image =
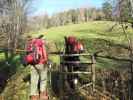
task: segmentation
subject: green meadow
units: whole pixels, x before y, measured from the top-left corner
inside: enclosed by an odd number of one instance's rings
[[[97,39],[97,38],[110,40],[121,43],[126,42],[123,32],[123,31],[120,25],[116,25],[114,29],[110,32],[109,29],[117,22],[103,21],[92,21],[92,22],[76,24],[71,24],[64,26],[50,28],[46,30],[43,30],[43,29],[38,32],[39,33],[45,34],[47,40],[50,40],[58,42],[58,41],[62,41],[64,36],[66,36],[73,35],[78,37],[79,38],[83,39],[85,38],[90,39],[92,38]],[[127,30],[128,34],[133,36],[133,32],[132,29],[129,29]]]
[[[64,46],[63,47],[64,41],[64,36],[68,36],[72,35],[77,37],[80,40],[82,40],[84,44],[87,51],[87,52],[92,53],[96,52],[100,50],[102,50],[104,51],[103,55],[104,54],[119,56],[127,56],[126,53],[128,52],[121,47],[115,47],[115,45],[121,45],[128,46],[128,42],[126,37],[124,33],[123,32],[121,25],[117,24],[111,31],[112,25],[113,27],[116,23],[117,22],[105,21],[92,21],[92,22],[76,24],[71,24],[63,26],[55,27],[47,29],[43,29],[36,33],[39,33],[37,34],[33,32],[32,34],[36,36],[36,35],[40,34],[44,34],[47,41],[51,41],[54,43],[58,44],[58,47],[62,49],[59,50],[63,50]],[[120,64],[116,61],[114,61],[107,59],[98,59],[98,64],[97,66],[101,68],[116,68],[114,67],[119,65]],[[133,36],[133,30],[131,29],[130,24],[128,24],[129,28],[126,31],[128,35],[129,38],[132,38]],[[59,60],[60,59],[54,56],[52,56],[53,62],[56,62],[58,65]],[[56,49],[55,50],[56,52]]]
[[[118,45],[121,45],[128,46],[128,43],[126,38],[120,25],[116,25],[113,29],[114,30],[110,31],[111,27],[115,24],[115,22],[105,21],[92,21],[92,22],[76,24],[71,24],[63,26],[50,28],[48,29],[43,29],[37,32],[32,32],[28,33],[33,35],[33,37],[37,37],[40,34],[44,34],[45,36],[46,41],[48,41],[49,42],[48,47],[49,48],[48,51],[62,51],[64,47],[63,45],[64,43],[64,36],[68,36],[71,35],[75,36],[80,40],[83,42],[87,52],[92,53],[96,52],[97,51],[101,50],[105,51],[100,54],[104,55],[108,55],[120,57],[124,57],[128,56],[128,50]],[[26,81],[27,80],[26,78],[30,71],[30,68],[28,67],[23,67],[20,63],[20,58],[17,56],[16,58],[12,59],[11,63],[13,63],[12,66],[5,65],[5,63],[1,63],[4,65],[1,70],[5,70],[6,74],[8,70],[9,73],[7,74],[10,78],[7,82],[6,86],[3,92],[2,91],[2,95],[6,97],[7,100],[28,100],[29,96],[28,91],[29,93],[29,82]],[[96,59],[97,61],[96,68],[109,69],[118,69],[126,67],[126,62],[121,62],[103,58],[98,58]],[[51,59],[58,67],[59,63],[59,59],[60,60],[59,56],[51,55],[49,55],[49,59]],[[126,31],[129,37],[129,38],[133,38],[133,31],[130,27],[130,24],[129,27]],[[3,60],[4,55],[2,54],[1,53],[0,58],[2,58]],[[56,45],[56,46],[54,45],[55,43]],[[57,66],[52,66],[55,67]],[[4,76],[4,71],[3,74]],[[10,73],[13,72],[15,73]]]

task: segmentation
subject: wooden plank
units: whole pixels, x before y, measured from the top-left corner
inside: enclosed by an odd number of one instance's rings
[[[91,58],[92,60],[92,64],[93,62],[92,67],[92,76],[93,88],[92,86],[93,90],[94,92],[95,90],[95,82],[96,78],[95,73],[96,75],[95,69],[96,59],[95,61],[95,56],[92,56]]]
[[[86,72],[77,71],[73,72],[59,72],[62,74],[91,74],[93,72]]]
[[[93,85],[93,83],[91,82],[89,83],[84,85],[79,88],[80,89],[82,89],[89,86]]]
[[[94,64],[88,61],[80,62],[82,61],[64,61],[60,63],[63,64],[90,64],[88,65]]]
[[[0,100],[4,100],[4,97],[2,96],[0,96]]]
[[[91,56],[91,54],[87,53],[84,53],[80,54],[60,54],[60,56],[66,57],[79,56]]]

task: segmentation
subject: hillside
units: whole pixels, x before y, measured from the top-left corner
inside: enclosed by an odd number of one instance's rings
[[[37,32],[31,32],[30,34],[34,35],[32,36],[36,36],[39,34],[45,34],[46,39],[49,43],[48,47],[49,49],[49,51],[58,51],[57,47],[59,47],[62,51],[63,45],[63,37],[66,36],[73,35],[79,38],[83,42],[85,46],[87,51],[91,53],[101,50],[105,51],[101,54],[105,55],[104,54],[115,56],[123,57],[128,56],[128,50],[122,47],[128,46],[127,44],[127,40],[124,35],[121,26],[118,25],[111,31],[108,30],[115,24],[115,22],[99,21],[95,21],[93,22],[84,23],[78,24],[70,24],[65,26],[59,27],[55,27],[45,30],[47,29],[43,29],[36,33]],[[6,84],[7,84],[5,88],[2,92],[2,95],[8,99],[5,100],[29,100],[25,98],[29,97],[28,96],[28,92],[27,88],[29,85],[29,81],[24,81],[24,78],[28,76],[29,70],[27,67],[25,70],[25,68],[18,64],[17,68],[16,73],[10,75],[10,76],[7,82],[6,80]],[[120,62],[107,59],[97,59],[97,68],[101,68],[122,69],[126,67],[128,65],[124,62]],[[59,64],[59,60],[58,56],[50,56],[50,59],[57,64]],[[132,29],[128,28],[127,32],[130,37],[133,37],[133,33]],[[54,44],[55,42],[57,45],[56,47]],[[11,91],[16,91],[15,93]],[[26,96],[23,98],[24,94]],[[20,84],[22,85],[17,85]],[[13,93],[15,94],[10,94]]]
[[[47,41],[51,41],[54,43],[56,43],[58,48],[63,49],[64,37],[65,36],[73,35],[77,37],[84,43],[85,47],[86,48],[88,52],[92,53],[97,51],[102,50],[104,51],[104,54],[106,54],[118,56],[127,56],[127,49],[124,48],[127,47],[128,47],[127,39],[124,34],[121,26],[120,25],[116,25],[111,32],[110,30],[116,23],[117,22],[103,21],[92,21],[92,22],[77,24],[72,24],[60,27],[55,27],[45,30],[41,30],[39,33],[43,34],[44,33]],[[118,62],[113,62],[107,59],[105,59],[97,66],[108,67],[114,67],[114,65]],[[133,30],[129,27],[126,31],[128,34],[129,38],[133,37]],[[58,62],[57,60],[56,62]]]
[[[64,26],[54,27],[46,30],[42,30],[38,33],[44,33],[46,36],[47,40],[60,41],[62,41],[64,36],[66,36],[73,35],[83,39],[84,38],[93,39],[91,38],[97,39],[97,38],[110,40],[114,41],[118,43],[122,43],[127,41],[124,38],[123,31],[121,27],[122,26],[116,25],[115,27],[111,32],[109,31],[110,29],[116,22],[104,21],[92,21],[92,22],[77,24],[72,24]],[[131,34],[133,37],[132,29],[128,28],[130,29],[127,30],[130,36]]]

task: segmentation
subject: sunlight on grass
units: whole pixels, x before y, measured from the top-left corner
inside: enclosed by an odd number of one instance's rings
[[[115,23],[115,22],[99,21],[95,21],[93,22],[84,23],[78,24],[70,25],[55,27],[45,30],[40,31],[37,33],[44,33],[47,39],[48,40],[52,40],[57,42],[58,41],[63,41],[63,37],[66,36],[73,35],[78,37],[79,38],[96,38],[107,39],[115,41],[119,43],[124,42],[126,42],[122,29],[121,30],[120,26],[116,26],[112,32],[108,32],[107,30],[112,27]],[[126,31],[131,35],[132,37],[133,35],[133,31],[130,29]]]
[[[120,25],[116,25],[112,31],[109,31],[110,28],[114,25],[115,25],[115,22],[107,21],[92,21],[92,22],[76,24],[71,24],[64,26],[55,27],[47,29],[43,29],[38,32],[38,34],[41,34],[41,33],[45,34],[46,40],[51,41],[58,43],[62,43],[63,44],[64,40],[64,38],[62,37],[72,35],[77,37],[82,40],[82,38],[84,42],[85,40],[85,46],[86,46],[88,51],[92,53],[96,51],[100,48],[102,48],[106,47],[106,44],[103,43],[106,42],[102,40],[105,40],[110,41],[117,44],[126,44],[127,46],[127,39],[125,38],[125,34],[124,34],[122,29]],[[109,67],[114,66],[113,63],[113,62],[107,63],[106,59],[104,59],[103,62],[103,64],[98,64],[98,66],[106,67],[108,64],[108,68],[111,68]],[[133,30],[129,28],[129,29],[125,31],[128,33],[129,37],[133,37]],[[59,58],[55,57],[50,58],[56,63],[59,64],[60,63],[57,63],[59,60]],[[61,48],[62,47],[64,46],[59,44]],[[36,35],[38,35],[37,34],[33,34]]]

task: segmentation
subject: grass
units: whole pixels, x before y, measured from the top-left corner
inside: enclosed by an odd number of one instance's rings
[[[121,30],[120,26],[116,26],[114,30],[111,32],[106,31],[109,30],[115,23],[116,22],[104,21],[95,21],[93,22],[84,23],[78,24],[73,24],[64,26],[56,27],[51,28],[46,30],[45,29],[38,32],[40,33],[44,33],[46,37],[47,40],[50,40],[58,42],[63,41],[63,37],[66,36],[73,35],[78,37],[79,38],[96,38],[107,39],[115,41],[120,43],[127,40],[124,39],[122,28]],[[129,34],[133,36],[133,32],[130,28],[128,31]]]
[[[115,23],[116,22],[106,21],[92,21],[92,22],[76,24],[72,24],[64,26],[55,27],[47,29],[43,29],[38,32],[40,34],[44,33],[47,41],[52,41],[57,43],[58,45],[59,43],[60,48],[63,48],[64,38],[62,37],[72,35],[77,37],[82,40],[83,40],[86,47],[89,52],[94,52],[103,49],[108,52],[110,51],[112,53],[114,52],[109,50],[108,46],[107,41],[111,42],[113,44],[123,44],[127,45],[127,39],[126,39],[122,29],[120,25],[118,25],[111,31],[112,32],[108,31]],[[103,66],[108,68],[106,62],[105,64],[106,60],[108,63],[109,61],[108,66],[111,66],[117,65],[112,61],[103,59],[105,60],[101,63],[103,64],[98,64],[98,66],[102,66],[103,69]],[[133,37],[133,31],[130,27],[128,30],[126,30],[129,36],[129,37]],[[54,61],[58,62],[58,59],[60,58],[54,57],[51,58],[55,60]],[[39,34],[35,34],[33,35],[37,35]],[[112,67],[108,67],[110,68]]]
[[[38,34],[37,35],[34,31],[33,33],[31,32],[32,35],[36,36],[39,34],[45,34],[46,40],[49,41],[55,42],[58,44],[59,48],[63,48],[64,36],[74,35],[75,36],[82,40],[83,40],[84,43],[86,48],[87,48],[87,51],[92,53],[98,50],[104,49],[105,53],[110,54],[117,54],[120,52],[116,53],[115,51],[111,50],[108,44],[108,41],[112,43],[113,44],[126,44],[127,42],[127,41],[120,26],[116,26],[112,32],[107,31],[115,24],[114,22],[100,21],[92,21],[92,22],[76,24],[72,24],[64,26],[55,27],[45,30],[47,29],[43,29],[38,32]],[[10,78],[10,79],[7,83],[7,85],[3,92],[3,96],[4,94],[8,99],[6,100],[11,100],[10,98],[12,97],[13,99],[13,100],[17,100],[19,99],[17,98],[22,97],[22,98],[18,100],[27,100],[29,99],[25,99],[28,97],[28,93],[27,91],[29,84],[23,82],[23,78],[29,73],[29,68],[23,69],[22,65],[20,68],[19,60],[19,56],[15,56],[12,62],[19,66],[15,67],[12,66],[11,69],[14,70],[14,68],[18,71]],[[97,59],[97,68],[117,68],[117,67],[122,65],[123,63],[118,62],[107,59]],[[50,55],[50,59],[55,63],[57,64],[61,63],[59,61],[60,58],[58,56]],[[128,34],[132,39],[133,35],[133,31],[132,29],[128,29],[127,32]],[[0,56],[0,60],[4,58],[4,56],[2,53]],[[12,96],[13,90],[14,91],[16,91],[14,96]],[[119,47],[116,51],[122,51]],[[48,47],[53,46],[49,44]],[[52,49],[53,50],[55,47],[52,48]],[[24,95],[27,97],[23,97]],[[55,50],[57,50],[56,48]],[[123,51],[122,53],[124,53]],[[15,86],[15,90],[14,88]]]
[[[4,53],[1,53],[0,56],[0,61],[4,60],[5,56]]]

